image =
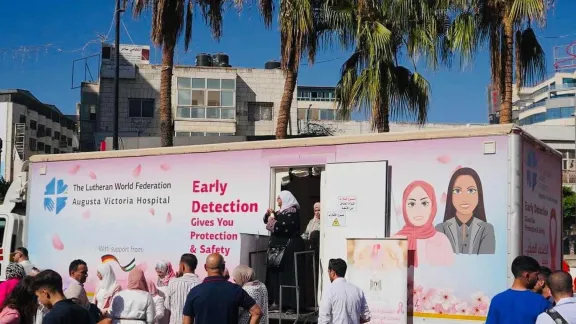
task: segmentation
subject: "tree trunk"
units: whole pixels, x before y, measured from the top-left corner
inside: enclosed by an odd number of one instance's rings
[[[160,126],[161,146],[166,147],[173,146],[174,130],[174,125],[172,115],[171,94],[173,69],[175,46],[171,45],[165,43],[163,48],[162,57],[161,83],[160,88]]]
[[[372,126],[373,130],[375,130],[379,133],[384,133],[390,131],[389,124],[389,108],[388,104],[385,100],[382,104],[380,102],[376,102],[373,107],[372,112]]]
[[[288,123],[289,123],[291,107],[292,102],[297,80],[297,71],[293,71],[288,68],[285,72],[286,76],[283,94],[279,109],[276,130],[275,134],[277,139],[283,139],[287,138]]]
[[[513,76],[513,39],[514,35],[512,23],[506,14],[503,20],[504,26],[504,43],[502,49],[504,61],[504,88],[500,114],[500,124],[507,124],[512,122],[512,98]]]

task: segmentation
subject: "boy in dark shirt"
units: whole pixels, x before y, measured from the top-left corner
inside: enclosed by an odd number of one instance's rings
[[[62,286],[62,277],[56,272],[52,270],[44,270],[35,276],[33,287],[35,293],[38,298],[39,302],[50,310],[44,317],[42,323],[47,324],[95,324],[94,320],[87,309],[75,303],[71,300],[64,297]]]
[[[515,278],[514,282],[511,288],[497,295],[492,299],[487,317],[486,324],[522,324],[535,323],[537,316],[552,306],[552,304],[542,296],[532,291],[538,281],[538,277],[540,270],[540,266],[536,260],[528,256],[519,256],[512,261],[511,271]]]

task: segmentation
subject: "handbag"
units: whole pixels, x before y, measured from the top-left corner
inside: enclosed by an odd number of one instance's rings
[[[285,245],[281,245],[277,246],[269,247],[267,251],[267,267],[273,268],[277,268],[281,265],[287,246],[290,242],[289,240]]]

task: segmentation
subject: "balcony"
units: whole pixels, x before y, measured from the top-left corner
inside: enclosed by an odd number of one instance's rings
[[[574,170],[563,170],[562,173],[562,183],[565,184],[576,184],[576,171]]]
[[[576,83],[567,83],[563,84],[555,85],[550,85],[550,91],[560,91],[575,90],[576,88]]]

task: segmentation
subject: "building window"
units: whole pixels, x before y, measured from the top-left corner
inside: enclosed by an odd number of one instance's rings
[[[235,119],[235,102],[236,84],[235,79],[215,79],[193,78],[183,78],[179,77],[177,80],[177,109],[176,114],[177,118],[188,119]]]
[[[60,140],[61,137],[60,132],[56,131],[54,132],[54,136],[53,138],[57,140]]]
[[[37,142],[37,151],[42,152],[43,152],[45,148],[45,144],[41,142]]]
[[[37,147],[37,140],[33,138],[29,138],[29,149],[32,151],[36,151]]]
[[[297,100],[306,101],[335,101],[335,89],[307,89],[305,90],[298,90],[297,95]]]
[[[45,132],[45,136],[50,137],[52,137],[52,129],[50,128],[46,128]]]
[[[60,150],[56,148],[54,148],[53,151],[54,154],[59,154],[60,152]]]
[[[67,144],[68,146],[72,146],[72,138],[68,137],[67,140]]]
[[[273,119],[273,102],[248,102],[248,121],[256,121],[269,120],[269,121]]]
[[[51,145],[45,145],[44,150],[44,151],[46,154],[50,154],[52,153],[52,149]]]
[[[154,113],[155,103],[154,99],[129,98],[129,117],[134,118],[154,118]]]
[[[30,125],[29,125],[31,130],[36,130],[37,128],[37,122],[33,120],[30,120]]]
[[[320,108],[299,108],[297,114],[298,112],[298,120],[310,120],[315,121],[322,120],[327,121],[339,119],[338,118],[337,110],[328,108],[324,109]]]
[[[42,137],[46,136],[46,130],[44,125],[38,125],[37,133],[37,137]]]
[[[26,124],[26,116],[24,115],[20,115],[19,118],[19,123],[24,124]]]
[[[175,132],[175,136],[178,137],[182,137],[201,136],[234,136],[235,134],[236,133],[232,133],[220,132],[221,133],[215,132]]]

